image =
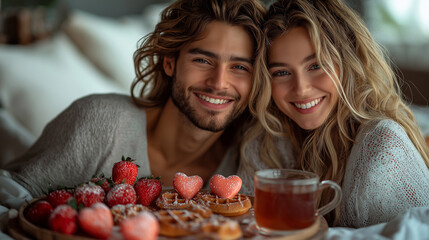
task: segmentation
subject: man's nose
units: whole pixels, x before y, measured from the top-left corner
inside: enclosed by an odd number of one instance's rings
[[[222,66],[218,66],[213,72],[211,76],[207,79],[207,84],[208,86],[214,88],[212,89],[220,90],[227,89],[229,86],[230,74],[227,68]]]

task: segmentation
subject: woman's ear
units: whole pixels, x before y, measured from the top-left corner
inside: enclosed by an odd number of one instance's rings
[[[171,77],[173,76],[174,72],[175,65],[175,61],[174,57],[164,57],[163,62],[163,67],[166,74],[167,75]]]

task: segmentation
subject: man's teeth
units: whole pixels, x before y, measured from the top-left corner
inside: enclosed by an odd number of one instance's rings
[[[223,99],[219,99],[211,98],[207,96],[203,95],[198,95],[198,97],[210,103],[215,104],[224,104],[230,101],[230,100]]]
[[[308,109],[313,107],[319,103],[323,99],[321,98],[314,100],[310,102],[302,104],[296,103],[293,104],[298,108],[303,109]]]

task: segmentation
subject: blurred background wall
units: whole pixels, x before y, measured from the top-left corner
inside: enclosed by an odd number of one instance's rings
[[[103,93],[113,93],[130,94],[130,86],[135,76],[133,54],[140,39],[152,30],[159,19],[159,13],[173,0],[0,0],[0,167],[18,156],[32,144],[42,132],[46,124],[77,99],[90,94]],[[429,0],[344,0],[361,15],[375,38],[388,52],[396,68],[397,73],[402,79],[402,90],[414,114],[421,129],[429,144],[429,18]],[[266,0],[267,7],[273,0]]]
[[[403,92],[409,101],[421,105],[428,105],[429,95],[429,13],[429,0],[345,0],[347,4],[357,11],[363,18],[374,37],[380,44],[386,48],[393,62],[397,67],[397,73],[404,80],[403,87]],[[51,25],[46,27],[56,28],[54,22],[65,17],[68,9],[81,9],[97,15],[112,17],[118,17],[130,14],[139,14],[147,6],[155,3],[170,2],[170,0],[128,0],[124,1],[120,0],[0,0],[0,8],[4,15],[0,15],[0,35],[5,29],[2,25],[1,16],[5,16],[5,12],[12,7],[21,6],[29,6],[33,7],[42,5],[49,8],[59,10],[46,16],[51,18]],[[267,6],[274,0],[264,0]],[[0,36],[0,42],[3,40]]]

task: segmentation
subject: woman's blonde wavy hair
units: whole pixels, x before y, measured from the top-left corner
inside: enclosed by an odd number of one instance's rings
[[[360,125],[375,119],[391,119],[400,124],[404,129],[429,167],[429,150],[420,131],[413,115],[402,98],[399,80],[395,74],[383,50],[373,39],[360,17],[340,0],[278,0],[269,7],[264,30],[269,42],[294,27],[305,27],[308,31],[314,46],[316,57],[322,68],[332,79],[339,93],[340,97],[336,107],[322,126],[312,131],[305,131],[283,113],[279,111],[271,99],[265,98],[257,104],[254,114],[258,117],[259,121],[245,133],[241,148],[242,160],[250,175],[255,169],[248,161],[245,155],[247,144],[255,138],[262,135],[260,157],[270,168],[283,168],[274,143],[274,136],[288,136],[292,141],[297,161],[297,168],[317,173],[323,179],[333,180],[341,185],[343,180],[346,163],[348,158]],[[331,225],[335,225],[339,209],[327,217]],[[329,193],[324,195],[318,205],[324,205],[333,197]]]
[[[253,56],[253,83],[249,99],[249,107],[254,109],[256,103],[263,93],[269,94],[265,89],[269,84],[269,80],[263,74],[265,56],[261,50],[266,47],[264,43],[265,38],[262,29],[266,12],[264,5],[258,0],[177,0],[161,12],[161,20],[156,26],[153,32],[141,39],[139,48],[134,54],[134,60],[136,77],[131,86],[131,95],[135,103],[144,107],[156,107],[163,106],[171,95],[172,82],[172,78],[165,74],[163,67],[163,61],[165,57],[173,57],[177,59],[180,51],[185,45],[198,40],[202,38],[207,25],[214,21],[219,21],[235,26],[242,26],[249,34],[252,39],[254,55]],[[247,109],[236,122],[241,122],[250,119],[250,114]],[[239,127],[235,124],[231,126]]]

